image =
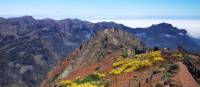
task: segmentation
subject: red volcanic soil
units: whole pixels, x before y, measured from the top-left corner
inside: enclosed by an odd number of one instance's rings
[[[151,87],[155,87],[155,86],[160,79],[161,81],[163,74],[161,73],[155,74],[152,79],[153,80],[149,80],[149,82],[146,82],[147,78],[148,80],[152,73],[152,69],[153,71],[155,67],[149,67],[147,68],[138,70],[133,72],[127,73],[123,73],[119,75],[114,75],[109,77],[108,79],[110,82],[110,86],[108,87],[139,87],[138,85],[140,84],[140,87]]]
[[[178,75],[180,79],[183,86],[184,87],[200,87],[200,86],[192,76],[190,72],[189,72],[187,67],[181,62],[176,63],[179,65],[179,70]]]
[[[112,63],[117,57],[118,59],[117,53],[113,53],[108,55],[107,55],[103,61],[99,62],[97,62],[88,66],[87,66],[80,68],[77,69],[70,73],[65,77],[56,82],[59,82],[61,80],[75,80],[78,76],[80,79],[84,78],[94,72],[95,72],[96,69],[99,68],[98,71],[107,75],[104,79],[109,81],[109,87],[121,87],[126,86],[135,87],[140,81],[141,87],[155,86],[159,80],[161,80],[163,75],[162,73],[156,74],[151,81],[152,82],[146,83],[146,79],[152,74],[152,70],[154,70],[155,66],[151,67],[148,67],[144,69],[140,69],[140,70],[128,73],[123,73],[119,75],[108,75],[112,68]]]
[[[78,77],[83,78],[87,76],[96,71],[97,68],[99,68],[98,71],[102,71],[100,72],[105,74],[109,72],[112,68],[112,62],[116,57],[117,59],[116,54],[112,53],[112,54],[107,55],[103,61],[99,62],[97,62],[88,66],[82,67],[77,69],[70,73],[65,77],[60,80],[64,80],[62,79],[71,80],[75,80],[77,76]]]
[[[49,72],[48,71],[47,78],[49,79],[56,76],[57,75],[61,72],[68,66],[69,63],[70,62],[65,60],[61,65],[57,67],[53,70]]]
[[[56,83],[62,80],[75,80],[78,76],[81,80],[82,79],[94,72],[97,71],[106,75],[107,76],[102,79],[109,81],[109,87],[139,87],[140,84],[140,87],[156,87],[156,86],[159,82],[163,82],[163,74],[162,70],[159,66],[165,62],[158,63],[153,66],[152,66],[141,69],[128,73],[123,73],[119,75],[110,75],[109,73],[112,69],[112,63],[118,58],[119,54],[116,52],[117,53],[112,53],[107,55],[102,61],[91,64],[87,66],[82,67],[74,70],[65,77],[60,79],[56,81]],[[181,62],[176,62],[177,61],[178,60],[173,60],[176,58],[173,58],[169,55],[165,55],[166,61],[168,63],[167,61],[173,61],[175,62],[179,65],[178,73],[172,75],[174,76],[169,79],[174,82],[176,85],[180,85],[177,87],[200,87],[199,85],[194,79],[191,74],[188,70],[186,66]],[[45,80],[47,84],[46,84],[41,87],[50,87],[50,83],[47,83],[52,80],[58,75],[62,72],[63,72],[65,68],[69,65],[70,59],[69,61],[65,61],[59,66],[55,68],[55,69],[48,73],[47,79]],[[160,72],[153,75],[151,79],[152,80],[149,80],[152,74],[155,69],[157,69],[161,70]],[[78,51],[74,53],[74,55],[78,53]]]
[[[59,75],[69,64],[69,61],[65,60],[63,60],[65,61],[61,63],[63,64],[61,64],[53,69],[53,70],[47,73],[47,76],[43,82],[42,81],[41,87],[50,87],[50,83],[49,85],[48,82],[52,81],[55,77]]]

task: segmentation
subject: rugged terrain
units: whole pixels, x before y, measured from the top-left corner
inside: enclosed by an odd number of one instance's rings
[[[44,87],[50,87],[54,86],[59,87],[81,87],[85,86],[96,87],[163,87],[167,86],[174,87],[199,87],[199,85],[192,76],[187,68],[183,63],[183,61],[189,59],[185,57],[187,54],[183,55],[182,51],[175,50],[159,49],[149,49],[140,41],[134,36],[120,30],[116,29],[107,29],[97,32],[96,36],[91,39],[75,51],[71,53],[71,54],[62,64],[58,66],[50,72],[48,74],[41,86]]]
[[[123,52],[129,49],[130,50],[134,50],[139,52],[143,52],[146,49],[144,44],[140,41],[134,36],[130,34],[117,29],[106,29],[98,32],[97,32],[96,36],[95,36],[89,40],[89,41],[82,45],[77,49],[73,52],[72,52],[68,58],[66,58],[66,62],[68,62],[68,65],[64,67],[61,67],[59,66],[54,70],[50,72],[45,82],[44,81],[44,85],[46,85],[46,82],[54,82],[59,79],[64,77],[69,76],[71,77],[72,76],[67,74],[74,74],[73,70],[78,70],[84,67],[90,66],[89,67],[91,68],[86,68],[89,70],[84,69],[80,72],[79,73],[87,72],[87,74],[85,75],[92,73],[98,66],[100,70],[102,67],[99,66],[104,66],[105,63],[114,60],[111,58],[106,58],[106,56],[111,55],[114,53],[119,52]],[[57,68],[65,68],[60,71],[59,72]],[[91,64],[94,67],[90,67]],[[107,64],[105,65],[109,65],[111,64]],[[52,75],[55,74],[57,75]]]
[[[65,60],[69,53],[74,51],[77,48],[81,48],[85,45],[81,45],[96,35],[96,31],[97,32],[104,29],[109,29],[116,28],[120,30],[128,32],[136,37],[144,43],[148,47],[152,47],[157,46],[165,48],[165,47],[173,49],[180,45],[184,47],[185,49],[193,51],[199,51],[199,46],[192,37],[188,36],[187,30],[175,28],[171,24],[163,23],[157,25],[153,25],[147,28],[133,28],[127,27],[121,24],[117,24],[113,22],[107,22],[93,23],[76,19],[67,19],[59,20],[47,19],[49,18],[39,20],[34,18],[30,16],[22,16],[24,17],[10,18],[0,18],[0,68],[1,66],[0,73],[0,87],[32,87],[39,86],[49,70],[53,69],[57,65],[61,64]],[[92,56],[101,56],[107,54],[107,52],[102,52],[98,55],[89,55]],[[92,49],[91,47],[86,49]],[[98,50],[93,52],[99,52]]]

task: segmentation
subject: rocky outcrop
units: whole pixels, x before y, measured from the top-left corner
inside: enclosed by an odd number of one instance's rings
[[[135,49],[139,49],[144,50],[144,44],[138,40],[135,36],[133,36],[130,34],[122,31],[118,29],[104,29],[106,30],[102,30],[98,32],[97,32],[96,36],[90,39],[89,41],[84,44],[80,46],[79,53],[75,56],[72,58],[76,61],[74,65],[79,67],[86,66],[86,65],[94,63],[94,62],[101,61],[101,57],[102,58],[106,55],[113,52],[114,51],[119,51],[131,49],[133,50]]]
[[[48,87],[48,83],[49,84],[53,83],[62,78],[68,76],[69,73],[79,68],[85,67],[95,63],[104,61],[105,60],[105,56],[114,52],[121,52],[129,50],[146,50],[145,45],[134,36],[126,32],[116,29],[112,28],[114,29],[107,29],[101,30],[97,32],[96,36],[92,37],[89,41],[86,42],[78,48],[77,47],[76,51],[72,52],[67,59],[69,63],[69,64],[66,68],[65,66],[65,70],[61,71],[60,71],[56,74],[54,74],[54,77],[49,78],[44,81],[42,85],[44,87]],[[56,72],[62,66],[58,66],[58,68],[52,70],[51,72]],[[52,78],[54,78],[53,82],[52,79]]]

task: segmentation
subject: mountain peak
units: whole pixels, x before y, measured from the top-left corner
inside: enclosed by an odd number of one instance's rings
[[[24,16],[11,18],[7,18],[10,19],[14,19],[17,20],[15,19],[20,20],[36,20],[31,16],[26,15]]]
[[[148,29],[149,32],[154,33],[164,34],[175,35],[184,35],[188,32],[184,29],[179,29],[176,27],[175,27],[171,24],[163,22],[163,23],[158,24],[150,26]]]
[[[172,24],[164,22],[161,23],[157,25],[161,25],[170,26],[172,26]]]
[[[10,18],[7,19],[11,22],[18,23],[22,25],[27,24],[27,23],[30,24],[35,23],[37,21],[31,16],[24,16],[20,17]]]
[[[31,16],[27,15],[23,16],[20,18],[29,19],[35,19]]]
[[[72,72],[75,70],[89,66],[92,64],[103,62],[108,58],[106,56],[117,53],[122,52],[129,50],[144,50],[145,48],[144,44],[141,42],[134,36],[128,33],[115,28],[107,28],[109,29],[104,29],[97,32],[95,36],[75,50],[75,51],[71,53],[67,59],[70,64],[66,67],[64,68],[69,72],[66,74],[60,74],[60,77],[56,79],[62,79],[62,78],[67,76]],[[45,80],[44,84],[48,84],[48,80],[49,79]],[[112,59],[110,56],[109,59]]]
[[[114,46],[124,45],[126,44],[128,46],[132,45],[141,44],[141,42],[134,36],[133,35],[128,33],[116,28],[112,28],[110,29],[105,29],[101,30],[98,32],[97,33],[96,37],[94,37],[94,40],[98,40],[101,41],[106,40],[108,42],[107,45],[112,44]],[[139,42],[140,42],[140,43],[136,43]]]
[[[82,66],[84,66],[88,64],[91,64],[91,62],[96,62],[100,57],[99,55],[102,54],[101,57],[104,55],[110,53],[117,51],[121,51],[125,49],[144,49],[144,44],[137,39],[137,38],[130,34],[126,32],[122,31],[118,29],[114,29],[114,28],[112,29],[106,29],[98,31],[96,35],[87,42],[81,46],[79,50],[79,54],[78,55],[77,54],[75,58],[77,61],[77,65]]]
[[[164,22],[159,24],[152,24],[154,25],[150,26],[150,28],[153,27],[153,28],[156,27],[163,27],[163,29],[166,29],[173,28],[172,24],[170,24],[168,23]]]

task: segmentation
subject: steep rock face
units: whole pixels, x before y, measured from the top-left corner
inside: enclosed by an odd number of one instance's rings
[[[30,16],[22,16],[24,17],[10,18],[0,18],[0,68],[1,66],[0,73],[0,86],[3,87],[15,86],[24,87],[34,87],[39,85],[47,72],[61,61],[66,58],[69,53],[73,51],[77,48],[83,43],[95,35],[99,30],[116,28],[130,33],[134,35],[144,42],[148,46],[152,47],[155,46],[175,48],[179,45],[182,45],[190,50],[195,50],[199,48],[191,37],[186,34],[188,33],[184,30],[180,30],[176,28],[169,24],[164,23],[156,25],[146,28],[138,28],[134,29],[134,28],[127,27],[121,24],[117,24],[113,22],[107,22],[91,23],[86,21],[82,21],[77,19],[69,19],[59,20],[47,19],[37,20]]]
[[[80,47],[78,55],[73,56],[73,59],[76,61],[74,65],[80,67],[90,64],[95,63],[93,62],[101,61],[101,57],[102,58],[106,55],[114,51],[120,51],[129,49],[133,49],[141,50],[145,49],[144,46],[145,45],[141,42],[134,36],[126,32],[124,32],[118,29],[104,29],[106,30],[102,30],[98,32],[97,32],[96,36],[90,39],[89,41],[82,45]]]

